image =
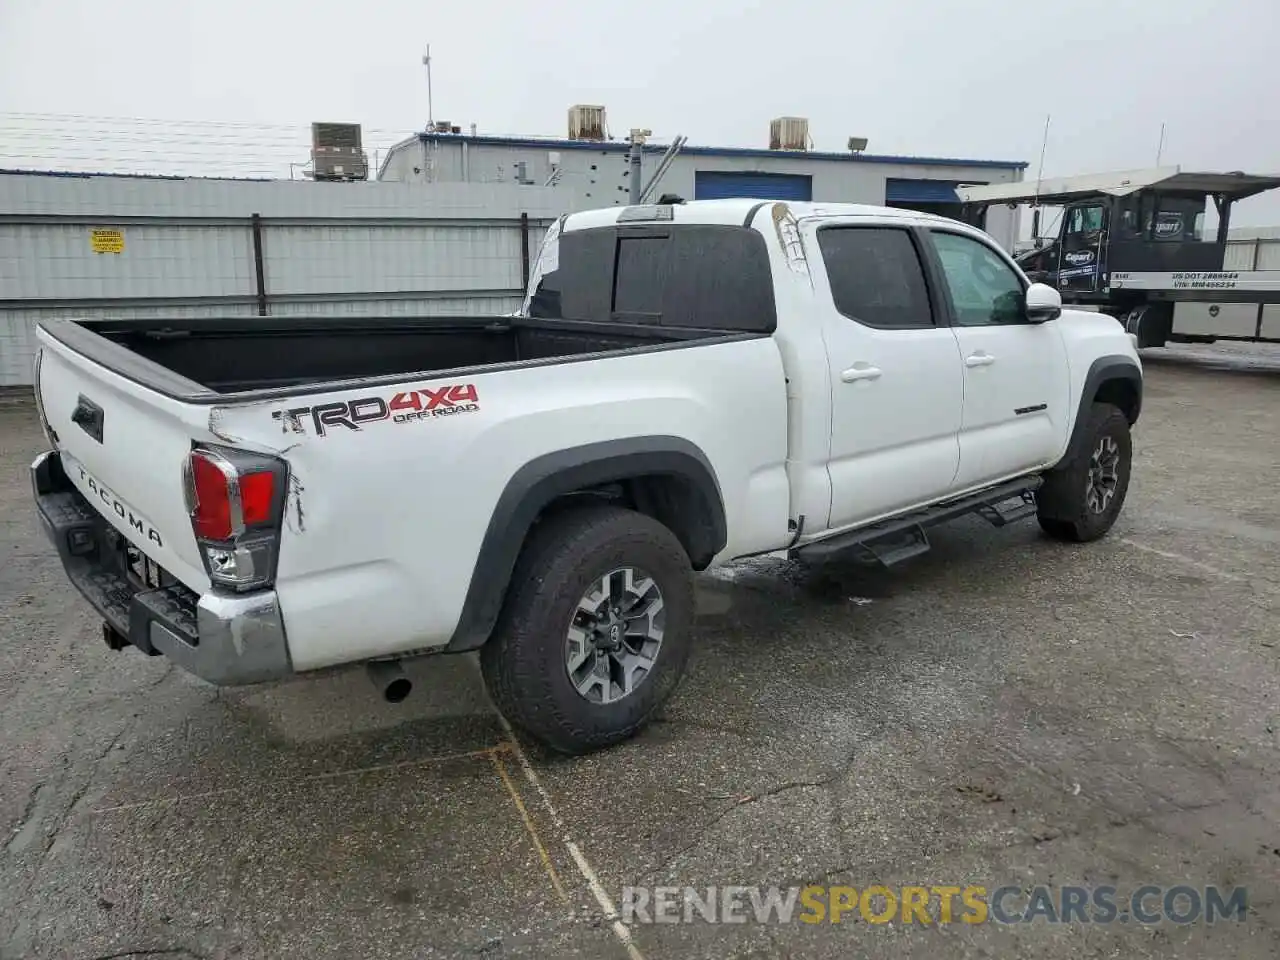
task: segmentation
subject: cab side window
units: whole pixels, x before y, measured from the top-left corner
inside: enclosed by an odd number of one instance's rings
[[[1012,268],[986,245],[969,237],[951,233],[933,231],[931,235],[942,266],[945,280],[955,313],[956,323],[961,326],[1004,325],[1025,322],[1022,280]]]
[[[1096,206],[1077,206],[1070,209],[1068,219],[1067,232],[1087,239],[1095,238],[1101,231],[1103,227],[1103,207]]]

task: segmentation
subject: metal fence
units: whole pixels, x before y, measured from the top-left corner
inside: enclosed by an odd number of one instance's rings
[[[36,322],[45,317],[164,317],[334,314],[383,315],[497,314],[517,309],[541,237],[567,198],[553,189],[503,184],[328,183],[0,174],[0,386],[30,384]]]
[[[1266,236],[1277,231],[1257,231],[1265,235],[1251,238],[1241,238],[1231,237],[1228,242],[1224,262],[1224,269],[1232,271],[1280,270],[1280,236]]]

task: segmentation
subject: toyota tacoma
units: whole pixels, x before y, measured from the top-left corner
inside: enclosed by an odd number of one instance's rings
[[[891,566],[926,550],[931,525],[971,513],[1000,525],[1033,515],[1050,538],[1090,542],[1110,530],[1126,498],[1143,377],[1132,339],[1107,315],[1064,309],[1055,289],[1032,282],[982,230],[925,213],[855,205],[726,200],[608,208],[561,217],[541,245],[521,311],[506,317],[55,319],[40,322],[35,391],[49,449],[31,467],[36,507],[72,582],[102,617],[108,645],[166,657],[215,685],[249,684],[350,664],[366,664],[391,700],[410,689],[397,661],[420,655],[476,651],[494,703],[520,730],[555,749],[578,754],[636,733],[676,689],[694,641],[694,572],[766,551],[812,560],[850,553]]]

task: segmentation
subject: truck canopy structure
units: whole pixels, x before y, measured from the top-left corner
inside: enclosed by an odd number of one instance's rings
[[[1247,174],[1242,172],[1192,172],[1173,166],[981,186],[961,186],[956,189],[963,203],[981,205],[1000,203],[1019,204],[1024,203],[1061,204],[1102,194],[1120,197],[1151,188],[1161,192],[1215,195],[1235,201],[1280,187],[1280,176]]]

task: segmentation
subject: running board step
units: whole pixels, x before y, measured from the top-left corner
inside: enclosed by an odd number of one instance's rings
[[[864,541],[858,544],[883,566],[887,568],[927,552],[931,547],[923,527],[917,524],[912,528],[895,535],[889,535],[870,541]]]
[[[1034,491],[1027,490],[1023,492],[1019,501],[1015,503],[1001,503],[989,504],[978,508],[975,512],[996,527],[1002,527],[1008,524],[1036,515],[1038,509]]]
[[[926,528],[975,512],[999,527],[1036,513],[1035,493],[1043,483],[1041,477],[1030,477],[1003,484],[977,493],[855,530],[845,532],[795,548],[791,552],[791,556],[810,561],[821,561],[852,550],[862,550],[887,568],[930,550]],[[1008,506],[1000,505],[1016,497],[1021,499],[1020,503]]]

